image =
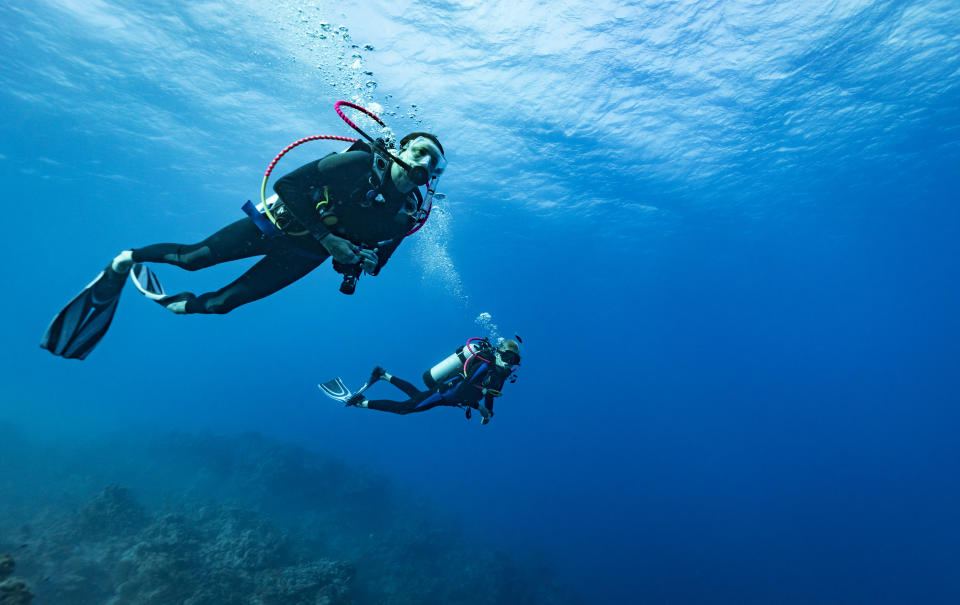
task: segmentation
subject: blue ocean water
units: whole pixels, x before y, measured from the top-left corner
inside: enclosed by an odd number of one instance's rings
[[[723,2],[251,2],[246,0],[194,3],[41,0],[0,6],[0,172],[7,187],[0,313],[7,321],[0,357],[0,418],[40,444],[96,443],[116,434],[171,430],[233,437],[251,432],[339,457],[359,469],[379,474],[438,514],[455,516],[472,541],[551,566],[590,603],[954,603],[960,588],[960,444],[957,268],[960,219],[960,7],[949,1]],[[194,242],[239,217],[273,155],[293,140],[313,134],[352,134],[331,108],[341,98],[379,110],[395,134],[426,128],[441,137],[449,162],[434,218],[398,250],[380,276],[362,278],[355,297],[338,294],[339,277],[327,265],[275,295],[222,316],[173,316],[128,288],[109,335],[83,363],[55,358],[36,346],[50,318],[121,249],[163,241]],[[376,363],[411,381],[466,340],[489,330],[486,313],[501,335],[524,337],[524,364],[486,427],[449,408],[405,417],[341,407],[319,395],[315,383],[338,375],[359,384]],[[162,265],[156,270],[170,291],[218,289],[252,263],[241,261],[190,274]],[[341,147],[311,142],[281,160],[279,174]]]

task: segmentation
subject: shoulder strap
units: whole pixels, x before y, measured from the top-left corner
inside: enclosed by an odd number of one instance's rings
[[[345,151],[361,151],[372,152],[372,149],[370,145],[362,139],[358,139]]]

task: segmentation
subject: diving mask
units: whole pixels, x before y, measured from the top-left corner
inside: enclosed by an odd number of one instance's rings
[[[438,179],[445,169],[447,163],[439,146],[429,138],[423,136],[419,136],[404,144],[399,154],[399,158],[409,180],[418,187],[426,185],[433,179]]]
[[[520,364],[520,356],[516,352],[509,350],[498,350],[497,354],[498,356],[505,366],[512,366]]]

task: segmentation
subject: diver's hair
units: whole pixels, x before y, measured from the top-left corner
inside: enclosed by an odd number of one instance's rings
[[[520,350],[519,343],[512,339],[507,339],[500,343],[499,348],[503,350],[508,350],[513,352],[519,355]]]
[[[401,149],[405,147],[407,143],[419,137],[425,137],[435,143],[440,150],[442,155],[446,155],[441,144],[436,136],[427,132],[413,132],[404,136],[400,141],[399,145]]]

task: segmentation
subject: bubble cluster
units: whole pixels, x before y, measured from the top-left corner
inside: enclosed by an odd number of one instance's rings
[[[447,249],[447,243],[451,236],[452,216],[447,208],[444,194],[438,193],[434,196],[433,207],[429,220],[413,239],[416,244],[415,255],[422,268],[423,280],[439,286],[450,295],[457,299],[465,308],[468,303],[468,297],[464,291],[462,280]]]
[[[374,52],[376,47],[372,42],[355,42],[348,25],[331,23],[326,6],[293,6],[286,4],[287,12],[277,11],[272,14],[278,30],[291,32],[300,53],[290,57],[290,61],[314,66],[320,75],[320,81],[333,89],[331,96],[345,99],[366,106],[372,102],[380,86],[374,72],[367,65],[366,54]],[[401,117],[411,120],[417,125],[423,124],[416,105],[405,107],[395,103],[391,105],[384,102],[385,108],[379,113],[384,117]],[[358,115],[355,120],[365,130],[375,136],[384,136],[373,121]],[[391,95],[386,95],[386,100],[390,101]]]
[[[505,339],[500,334],[499,326],[493,321],[492,315],[488,312],[482,312],[475,318],[474,322],[481,330],[483,335],[489,339],[493,344],[497,345]]]

